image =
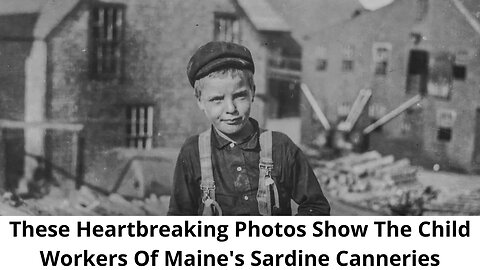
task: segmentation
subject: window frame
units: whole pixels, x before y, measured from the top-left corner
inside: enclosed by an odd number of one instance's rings
[[[378,77],[385,77],[388,75],[388,71],[391,61],[392,48],[392,44],[388,42],[375,42],[372,46],[372,50],[374,75]],[[381,49],[385,49],[385,55],[379,55],[378,50]],[[385,71],[383,72],[379,72],[379,64],[386,64],[380,68]]]
[[[238,15],[234,13],[222,12],[214,12],[213,25],[213,40],[218,41],[223,41],[232,42],[240,44],[241,42],[241,38],[242,34],[240,22],[239,17]],[[231,35],[231,39],[227,39],[226,37],[227,33],[222,33],[218,24],[219,19],[220,20],[230,21],[231,23],[230,27],[232,28]],[[235,35],[234,24],[237,23],[238,31]]]
[[[132,149],[149,150],[153,148],[153,142],[155,110],[155,105],[147,103],[144,104],[140,103],[130,104],[126,105],[125,112],[126,122],[125,120],[126,134],[126,147]],[[141,111],[143,108],[143,118],[141,118]],[[135,115],[135,118],[132,116]],[[142,142],[141,144],[138,142]]]
[[[328,53],[327,52],[327,48],[323,46],[317,46],[315,49],[315,70],[319,72],[323,72],[327,71],[328,67],[328,61],[327,57]]]
[[[125,38],[126,18],[126,4],[115,3],[96,2],[90,5],[89,24],[89,68],[90,78],[96,80],[104,80],[123,79],[124,74],[125,54],[124,42]],[[110,34],[100,33],[96,34],[95,29],[103,26],[104,29],[108,27],[104,24],[97,24],[95,20],[95,13],[99,9],[115,9],[115,21],[111,22],[112,28],[111,29],[112,40],[108,40],[108,35]],[[102,68],[108,60],[106,55],[99,58],[98,51],[101,46],[111,46],[110,50],[115,50],[111,55],[115,58],[111,63],[113,72],[111,71],[99,71],[98,67],[101,61]],[[118,17],[119,9],[121,12],[121,17]],[[116,40],[114,36],[114,31],[116,34]],[[108,50],[103,48],[102,47],[102,51]]]
[[[344,72],[353,72],[354,70],[355,47],[353,44],[346,44],[343,46],[342,59],[341,66],[341,70]]]
[[[441,108],[437,110],[436,115],[436,123],[437,133],[436,131],[437,136],[436,137],[437,141],[442,142],[448,142],[452,141],[453,137],[453,127],[454,127],[457,116],[457,112],[455,110],[451,109],[443,108]],[[443,136],[446,136],[446,134],[448,138],[444,138]]]

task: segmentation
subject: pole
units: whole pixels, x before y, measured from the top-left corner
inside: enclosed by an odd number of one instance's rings
[[[365,135],[370,133],[374,130],[380,126],[385,124],[396,117],[407,109],[415,104],[421,100],[423,98],[419,95],[416,95],[399,106],[372,124],[367,127],[363,130],[363,134]]]
[[[313,96],[309,88],[308,87],[305,83],[301,83],[301,88],[303,92],[313,109],[323,126],[327,131],[331,129],[331,127],[328,121],[328,120],[322,111],[319,105]]]

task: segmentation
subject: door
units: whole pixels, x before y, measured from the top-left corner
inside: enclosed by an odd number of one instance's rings
[[[300,90],[299,85],[296,81],[279,79],[280,78],[273,78],[269,80],[267,112],[266,128],[270,130],[282,132],[289,136],[295,143],[299,144],[301,137],[300,98]]]
[[[23,175],[24,161],[24,133],[23,129],[3,129],[2,135],[3,153],[0,154],[4,155],[3,159],[5,166],[5,184],[4,188],[8,190],[12,190],[17,188],[18,182]]]

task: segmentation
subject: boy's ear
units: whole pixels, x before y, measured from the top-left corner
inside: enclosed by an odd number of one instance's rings
[[[252,91],[252,102],[254,102],[255,94],[256,90],[256,86],[254,85],[251,91]]]
[[[201,101],[200,97],[199,97],[195,100],[197,100],[197,105],[200,109],[200,110],[204,111],[205,109],[204,105]]]

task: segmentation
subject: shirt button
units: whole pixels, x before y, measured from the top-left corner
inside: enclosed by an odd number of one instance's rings
[[[246,201],[250,198],[246,195],[244,197],[245,202]]]
[[[236,169],[239,173],[240,171],[241,173],[242,169],[241,167],[237,167]]]
[[[231,142],[229,146],[231,147],[229,148],[234,148],[235,146],[236,145],[232,142],[232,144]]]

